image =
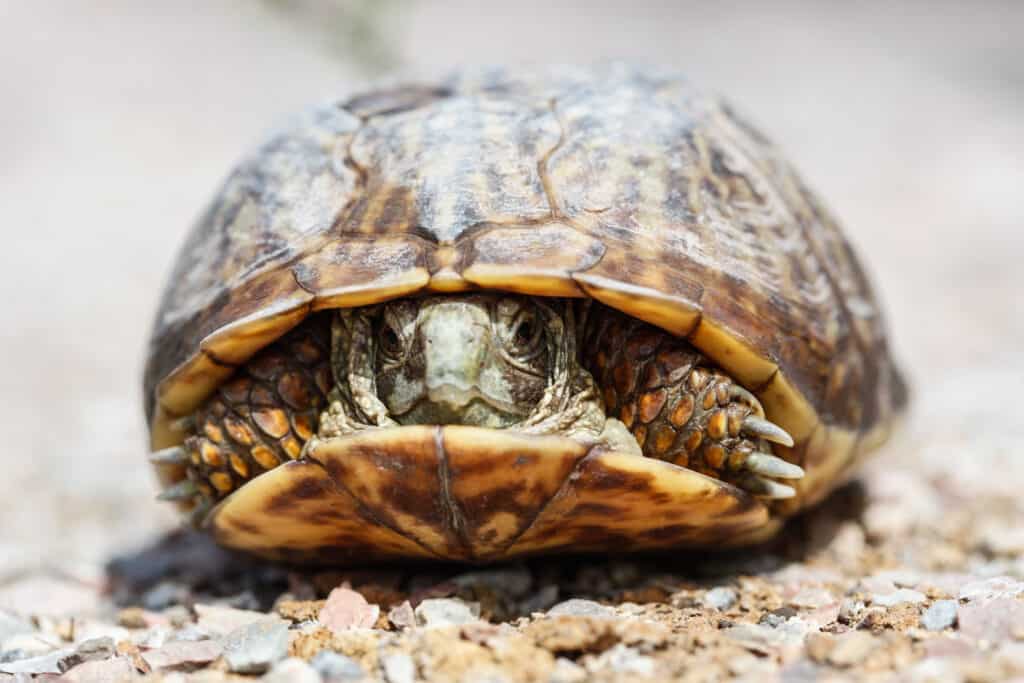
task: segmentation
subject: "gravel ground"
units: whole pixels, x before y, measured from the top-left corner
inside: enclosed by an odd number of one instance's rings
[[[281,681],[555,681],[665,679],[993,681],[1024,677],[1024,451],[1024,318],[1021,314],[1024,244],[1024,63],[1020,47],[1021,3],[797,3],[700,5],[687,3],[515,2],[480,11],[476,2],[391,3],[360,32],[334,26],[331,12],[282,12],[282,3],[113,3],[25,3],[5,8],[0,28],[0,231],[0,287],[9,320],[0,335],[4,365],[0,499],[0,680],[64,672],[69,681],[118,680],[145,673],[175,681],[259,676]],[[145,463],[138,386],[145,336],[174,248],[232,161],[275,120],[311,102],[334,96],[388,64],[404,73],[433,73],[464,62],[570,61],[623,56],[675,65],[734,100],[776,138],[847,225],[888,306],[895,344],[914,388],[914,407],[901,434],[854,482],[798,521],[768,547],[733,554],[551,560],[483,568],[421,566],[310,574],[252,564],[175,530],[174,516],[151,500],[156,486]]]

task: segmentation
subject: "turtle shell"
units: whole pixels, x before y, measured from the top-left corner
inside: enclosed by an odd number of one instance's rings
[[[702,532],[675,541],[705,543],[716,537],[755,538],[766,524],[822,498],[862,455],[884,441],[906,400],[906,391],[889,353],[883,316],[859,261],[834,220],[770,142],[720,100],[701,93],[675,74],[613,65],[533,71],[498,70],[458,75],[436,86],[409,86],[374,91],[318,108],[272,138],[238,166],[187,238],[164,295],[153,331],[145,377],[145,402],[154,450],[182,441],[177,419],[194,411],[238,366],[317,310],[360,306],[419,293],[494,289],[540,296],[589,297],[685,338],[759,398],[769,419],[790,432],[796,444],[775,452],[806,469],[795,499],[769,508],[740,491],[717,481],[736,514],[697,515]],[[222,520],[256,519],[257,480],[246,485],[221,505]],[[301,479],[317,490],[307,467],[296,462],[261,484],[283,490]],[[182,466],[161,464],[157,471],[165,484],[185,476]],[[217,527],[230,545],[241,527],[225,523]],[[650,463],[643,476],[666,477],[663,463]],[[471,433],[448,427],[444,435],[461,444]],[[390,555],[413,554],[405,538]],[[413,545],[437,554],[439,546],[419,539]],[[396,430],[417,444],[419,431]],[[521,552],[546,549],[540,539]],[[567,458],[565,444],[551,448]]]

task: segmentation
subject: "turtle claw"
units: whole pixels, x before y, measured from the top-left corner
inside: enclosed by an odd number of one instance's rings
[[[747,456],[741,467],[746,470],[756,475],[786,479],[801,479],[805,473],[802,468],[776,456],[759,452],[755,452]]]
[[[741,430],[744,434],[757,438],[762,438],[768,441],[789,447],[793,447],[794,443],[792,438],[787,432],[777,425],[764,419],[752,415],[745,418],[742,423]]]
[[[157,499],[163,501],[181,501],[193,498],[199,493],[195,483],[190,480],[183,480],[171,486],[170,486],[157,495]]]
[[[158,465],[183,465],[188,463],[188,455],[182,447],[178,446],[174,446],[151,453],[148,457],[150,463]]]
[[[761,403],[750,391],[737,384],[734,383],[729,386],[729,397],[736,399],[741,400],[749,406],[758,417],[765,418],[765,412]]]
[[[774,500],[788,499],[796,496],[796,490],[792,487],[755,474],[748,474],[738,482],[740,486],[756,497]]]

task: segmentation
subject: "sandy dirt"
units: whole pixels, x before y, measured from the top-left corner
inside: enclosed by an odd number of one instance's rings
[[[756,5],[635,2],[500,3],[483,12],[477,2],[392,2],[354,31],[350,2],[339,12],[286,12],[276,3],[26,3],[4,8],[0,28],[0,231],[0,290],[7,313],[0,337],[4,445],[0,481],[0,681],[32,658],[52,657],[35,668],[75,669],[79,680],[116,680],[122,674],[208,669],[207,678],[235,675],[263,647],[277,654],[247,669],[288,680],[586,680],[682,679],[687,680],[999,680],[1024,675],[1024,503],[1024,402],[1024,267],[1024,58],[1020,45],[1024,6],[1019,3],[777,3]],[[380,74],[432,75],[466,63],[588,61],[610,56],[671,65],[727,96],[771,134],[845,223],[887,306],[895,348],[914,389],[914,405],[903,431],[854,484],[793,526],[783,540],[769,548],[729,556],[534,562],[466,576],[466,568],[403,568],[367,573],[304,575],[246,565],[187,536],[161,540],[177,520],[153,499],[156,487],[145,459],[139,380],[150,319],[175,249],[232,163],[278,120],[309,104],[335,97]],[[278,615],[284,635],[274,632],[264,614]],[[297,659],[280,660],[274,637]],[[362,597],[332,591],[345,583]],[[226,604],[245,613],[217,613]]]

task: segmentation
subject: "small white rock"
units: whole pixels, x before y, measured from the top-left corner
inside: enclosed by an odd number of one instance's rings
[[[925,611],[920,620],[922,627],[930,631],[941,631],[952,626],[956,620],[958,604],[953,600],[939,600],[934,603]]]
[[[274,664],[287,656],[290,638],[287,624],[277,619],[268,619],[261,622],[250,624],[232,632],[225,641],[223,655],[230,671],[237,673],[264,673]]]
[[[1024,593],[1024,583],[1007,576],[998,576],[987,579],[968,583],[961,587],[958,597],[962,600],[972,601],[979,600],[986,600],[1003,597],[1012,597]]]
[[[16,675],[21,674],[33,675],[46,674],[57,674],[62,673],[70,667],[66,663],[75,656],[73,649],[64,649],[42,655],[9,662],[0,663],[0,673]]]
[[[628,674],[645,677],[650,677],[654,674],[655,662],[651,657],[639,654],[636,650],[621,643],[607,650],[587,663],[587,668],[594,673],[610,670],[617,673]]]
[[[855,600],[851,598],[846,598],[843,602],[839,609],[839,615],[840,621],[849,624],[857,620],[857,618],[864,610],[866,606],[862,600]]]
[[[615,617],[615,610],[608,606],[589,600],[574,598],[554,605],[547,613],[550,616],[582,616],[587,617],[610,618]]]
[[[877,606],[890,607],[902,604],[919,604],[924,603],[927,599],[925,595],[916,590],[901,588],[890,593],[872,596],[872,604]]]
[[[707,607],[718,610],[726,610],[733,606],[737,601],[738,597],[736,592],[733,588],[725,586],[721,586],[712,589],[706,592],[703,599],[703,604]]]
[[[360,665],[354,660],[342,654],[329,650],[322,650],[313,657],[310,663],[326,683],[338,683],[350,681],[360,681],[365,677],[365,673]]]
[[[448,598],[424,599],[414,610],[418,623],[425,627],[434,627],[469,624],[478,620],[480,612],[479,603],[468,603],[461,600]]]
[[[261,680],[267,683],[321,683],[321,676],[314,668],[301,659],[291,657],[278,662]]]
[[[835,603],[837,598],[825,588],[808,586],[801,589],[791,598],[787,601],[789,605],[802,608],[815,609]]]
[[[203,632],[211,636],[223,636],[251,624],[268,620],[268,615],[262,612],[238,609],[218,605],[196,604],[194,608],[197,615],[197,627]]]
[[[411,656],[401,653],[395,653],[384,656],[381,661],[381,666],[383,670],[385,680],[389,683],[414,683],[416,672],[415,664]]]

